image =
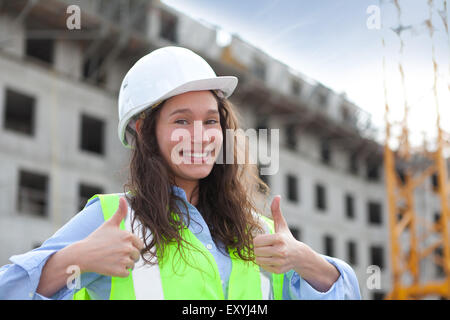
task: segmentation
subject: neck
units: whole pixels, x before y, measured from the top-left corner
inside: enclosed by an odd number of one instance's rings
[[[198,189],[194,189],[198,186],[198,180],[189,180],[175,179],[175,183],[178,187],[182,188],[185,192],[187,200],[193,205],[196,206],[198,202]]]

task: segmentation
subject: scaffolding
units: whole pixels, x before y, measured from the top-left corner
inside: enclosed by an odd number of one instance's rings
[[[445,147],[450,145],[441,126],[440,109],[437,90],[438,64],[436,60],[433,36],[434,29],[432,19],[434,9],[432,0],[428,0],[429,18],[425,23],[432,41],[432,61],[434,76],[433,93],[437,118],[436,124],[437,136],[434,150],[426,142],[420,149],[412,147],[409,140],[411,131],[408,125],[409,105],[405,88],[405,75],[402,62],[404,43],[402,33],[412,27],[402,25],[402,9],[398,0],[393,0],[398,16],[398,27],[393,28],[400,42],[400,60],[398,66],[402,84],[404,107],[403,120],[399,123],[393,123],[388,119],[391,109],[387,96],[386,71],[386,58],[383,54],[384,91],[385,95],[385,116],[386,132],[384,152],[384,162],[386,178],[386,185],[389,213],[389,225],[391,252],[392,278],[392,291],[384,298],[389,299],[423,299],[430,295],[436,295],[450,300],[450,259],[449,224],[450,219],[449,204],[449,186],[447,168],[444,152]],[[419,215],[415,206],[415,193],[418,187],[424,187],[426,179],[435,176],[437,184],[433,191],[439,196],[441,211],[440,217],[433,223]],[[421,281],[421,261],[430,257],[434,264],[443,268],[444,278],[437,280],[429,280]],[[395,136],[392,129],[396,126],[400,127],[400,135]],[[402,235],[407,235],[409,239],[409,244],[402,240]],[[385,40],[383,36],[382,45],[385,50]],[[445,14],[444,25],[448,26]],[[446,0],[442,2],[446,11]],[[392,147],[394,140],[397,148]]]

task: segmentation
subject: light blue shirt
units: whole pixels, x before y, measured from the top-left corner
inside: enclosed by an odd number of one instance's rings
[[[51,297],[44,297],[36,292],[43,267],[50,256],[54,253],[70,244],[85,238],[100,226],[104,221],[100,202],[97,198],[90,201],[83,210],[77,214],[40,247],[23,254],[11,256],[9,260],[13,263],[0,267],[0,299],[33,299],[37,300],[56,299],[72,299],[75,289],[69,289],[65,286]],[[316,290],[293,270],[284,274],[283,299],[303,299],[307,300],[328,299],[338,300],[345,299],[361,299],[359,285],[355,274],[352,268],[342,260],[324,255],[320,255],[336,267],[340,273],[339,277],[327,292],[321,292]],[[199,211],[187,201],[184,189],[173,187],[174,194],[183,198],[188,207],[188,213],[192,220],[188,227],[211,253],[216,261],[222,281],[224,293],[227,292],[228,281],[231,270],[231,260],[224,246],[220,242],[216,245],[212,238],[208,227]],[[81,287],[87,287],[93,299],[109,300],[111,277],[95,273],[82,273],[81,278]],[[183,212],[185,219],[187,213]],[[182,211],[184,206],[179,206]]]

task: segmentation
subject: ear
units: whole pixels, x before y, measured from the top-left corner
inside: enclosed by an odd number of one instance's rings
[[[141,119],[138,119],[135,124],[135,129],[137,133],[140,133]]]

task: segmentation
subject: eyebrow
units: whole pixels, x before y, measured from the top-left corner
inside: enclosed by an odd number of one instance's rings
[[[191,113],[192,115],[192,111],[190,109],[186,108],[182,109],[180,109],[174,110],[171,114],[170,112],[169,117],[175,114],[180,113]],[[218,114],[219,112],[218,110],[214,109],[209,109],[207,112],[207,114]]]

